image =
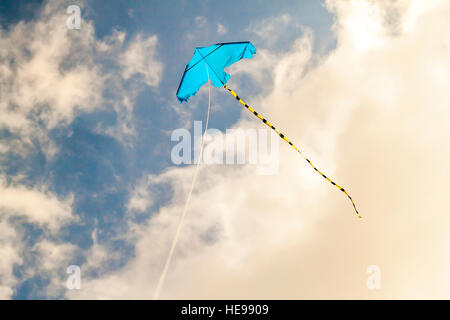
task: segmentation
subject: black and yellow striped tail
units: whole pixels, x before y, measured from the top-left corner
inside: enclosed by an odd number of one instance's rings
[[[241,99],[239,97],[233,90],[224,85],[224,88],[230,92],[240,103],[257,117],[265,124],[272,129],[284,140],[302,156],[310,165],[313,169],[334,186],[344,193],[348,198],[351,202],[358,218],[362,218],[361,217],[351,196],[347,192],[346,190],[337,184],[329,178],[314,166],[312,162],[290,141],[286,138],[284,134],[282,133],[271,124],[263,117]]]

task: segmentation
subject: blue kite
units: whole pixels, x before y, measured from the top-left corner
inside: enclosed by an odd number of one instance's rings
[[[309,159],[282,133],[251,107],[247,104],[231,89],[225,86],[230,77],[223,69],[244,58],[252,58],[256,53],[255,47],[248,41],[245,42],[240,42],[220,43],[207,47],[197,47],[191,60],[185,69],[176,95],[180,103],[187,101],[191,97],[210,79],[212,83],[216,88],[222,86],[227,90],[247,109],[273,130],[296,151],[308,162],[310,166],[326,180],[345,194],[351,202],[358,218],[362,218],[361,217],[352,198],[346,190],[337,184],[315,167]]]
[[[220,87],[226,84],[230,76],[223,69],[244,58],[252,58],[256,51],[255,47],[249,41],[245,42],[220,43],[207,47],[196,47],[192,60],[187,65],[177,92],[177,97],[180,103],[187,101],[190,97],[195,95],[202,85],[206,83],[210,79],[215,87]]]

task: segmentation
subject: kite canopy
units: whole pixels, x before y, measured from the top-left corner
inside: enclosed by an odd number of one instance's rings
[[[224,85],[230,77],[223,69],[244,58],[252,58],[256,51],[255,47],[249,41],[243,42],[220,43],[207,47],[197,47],[191,60],[185,70],[177,91],[177,97],[180,103],[187,101],[190,97],[195,95],[202,85],[206,83],[210,78],[214,86],[219,87]]]

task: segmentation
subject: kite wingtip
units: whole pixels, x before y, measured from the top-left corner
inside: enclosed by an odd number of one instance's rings
[[[185,100],[185,102],[189,102],[188,101],[189,98],[186,98],[180,97],[177,95],[177,99],[181,105]]]

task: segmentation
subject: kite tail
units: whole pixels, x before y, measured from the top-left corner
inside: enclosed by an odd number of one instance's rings
[[[292,142],[287,139],[283,133],[282,133],[271,124],[263,117],[241,99],[239,97],[233,90],[224,85],[223,87],[231,93],[240,103],[257,117],[265,124],[272,129],[285,141],[294,149],[308,162],[310,166],[324,178],[334,186],[344,193],[348,198],[351,202],[358,218],[362,218],[361,217],[352,198],[347,192],[346,190],[337,184],[329,178],[313,165],[313,164]]]

